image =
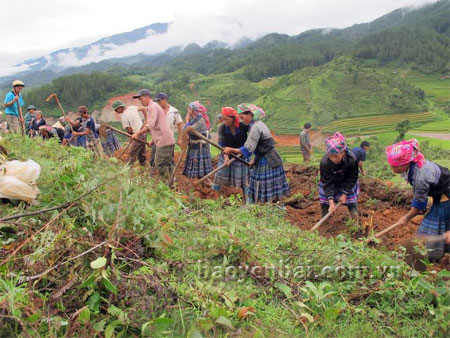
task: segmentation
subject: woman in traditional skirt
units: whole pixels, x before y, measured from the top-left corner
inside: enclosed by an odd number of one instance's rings
[[[427,246],[429,250],[428,257],[432,260],[440,259],[446,252],[450,252],[450,173],[449,169],[438,165],[430,161],[426,161],[424,156],[420,151],[418,143],[416,139],[412,139],[391,145],[386,148],[386,153],[388,162],[394,172],[400,174],[412,186],[413,192],[413,198],[411,208],[408,213],[400,218],[397,224],[401,225],[405,225],[415,216],[422,212],[427,208],[428,196],[432,197],[433,203],[430,210],[426,215],[419,227],[417,234],[419,237],[423,236],[427,244],[426,236],[433,235],[446,235],[446,242],[442,241],[433,243],[429,242]]]
[[[254,165],[250,175],[250,179],[248,191],[248,195],[251,202],[270,202],[280,200],[289,193],[289,188],[283,166],[281,157],[275,149],[275,143],[269,129],[260,119],[265,116],[264,110],[252,104],[244,103],[239,105],[237,110],[242,121],[246,125],[250,127],[249,135],[243,147],[238,148],[226,147],[223,152],[228,155],[232,153],[237,154],[241,154],[247,158],[253,153],[255,154]]]
[[[209,145],[208,143],[200,139],[197,136],[189,134],[189,142],[183,174],[184,175],[191,178],[200,178],[212,171],[211,157]],[[198,101],[193,101],[187,108],[186,124],[184,128],[193,127],[196,131],[205,136],[207,136],[210,125],[209,119],[206,113],[207,109]]]
[[[223,147],[239,148],[243,146],[247,139],[247,134],[249,130],[249,126],[239,121],[239,116],[236,110],[230,107],[222,107],[222,122],[218,128],[218,144]],[[219,158],[218,167],[226,164],[228,165],[216,173],[214,182],[213,189],[219,191],[222,185],[241,188],[243,192],[243,196],[246,196],[246,190],[248,183],[249,170],[248,166],[241,162],[236,160],[233,160],[230,165],[230,157],[226,154],[222,153]]]
[[[326,142],[327,154],[321,159],[320,166],[319,197],[321,209],[322,217],[329,212],[333,213],[336,209],[336,204],[338,201],[346,205],[349,211],[351,218],[358,222],[358,211],[357,204],[359,192],[358,177],[358,160],[351,150],[347,148],[344,136],[337,132],[332,137],[326,138]]]

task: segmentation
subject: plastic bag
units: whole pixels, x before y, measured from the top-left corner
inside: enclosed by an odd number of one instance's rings
[[[13,176],[0,176],[0,198],[4,198],[16,200],[21,200],[25,201],[30,204],[36,199],[39,192],[39,189],[34,185],[30,185]]]
[[[0,176],[13,176],[25,183],[32,184],[36,182],[39,177],[41,172],[41,168],[39,164],[32,160],[29,160],[25,162],[14,160],[12,161],[8,161],[0,166]]]

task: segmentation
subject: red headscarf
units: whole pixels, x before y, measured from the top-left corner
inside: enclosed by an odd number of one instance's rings
[[[230,107],[222,107],[222,111],[221,114],[224,115],[231,117],[234,117],[235,125],[236,128],[239,128],[239,122],[240,124],[238,112],[234,109]]]

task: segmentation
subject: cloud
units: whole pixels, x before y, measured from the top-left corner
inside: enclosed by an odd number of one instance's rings
[[[343,28],[353,24],[371,21],[397,8],[405,6],[419,6],[432,1],[428,0],[369,0],[365,1],[355,0],[286,0],[275,2],[271,0],[233,0],[212,2],[204,0],[192,0],[188,3],[168,0],[164,3],[165,8],[161,8],[161,12],[171,11],[172,15],[172,21],[166,34],[156,34],[152,31],[147,32],[146,38],[133,43],[119,46],[110,43],[91,46],[86,55],[80,58],[76,55],[74,48],[53,57],[47,57],[48,66],[55,66],[61,68],[84,65],[110,58],[117,58],[135,55],[140,53],[149,54],[155,54],[174,46],[184,46],[192,42],[203,45],[213,40],[218,40],[233,45],[245,36],[255,39],[269,33],[275,32],[293,35],[314,28]],[[104,7],[105,15],[97,15],[98,27],[105,24],[110,25],[121,22],[121,20],[114,21],[110,19],[116,15],[118,9],[113,6]],[[140,16],[148,7],[148,1],[136,0],[143,10],[136,6],[130,13],[119,11],[124,21],[130,19],[130,15]],[[89,6],[70,0],[67,5],[74,10],[82,8],[89,18]],[[13,71],[14,67],[8,66],[0,70],[0,76]],[[84,23],[75,22],[71,29],[77,28],[84,33]],[[105,23],[103,16],[115,12]],[[51,8],[52,14],[57,14],[56,8]],[[70,13],[64,12],[64,18],[70,17]],[[94,24],[86,21],[86,25],[92,26]],[[55,0],[46,0],[55,5]],[[90,29],[97,34],[100,30]],[[0,62],[3,63],[2,57],[0,53]],[[147,11],[152,14],[156,11]],[[100,0],[96,2],[104,3]]]

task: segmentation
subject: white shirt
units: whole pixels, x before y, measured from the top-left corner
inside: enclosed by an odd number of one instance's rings
[[[173,134],[178,131],[178,124],[181,123],[182,123],[182,119],[177,109],[171,106],[170,107],[167,113],[166,114],[166,118],[170,128]]]
[[[126,107],[124,111],[120,116],[123,128],[125,129],[128,127],[130,127],[134,133],[138,131],[142,128],[143,124],[143,121],[140,115],[136,106],[128,106],[130,107]]]

